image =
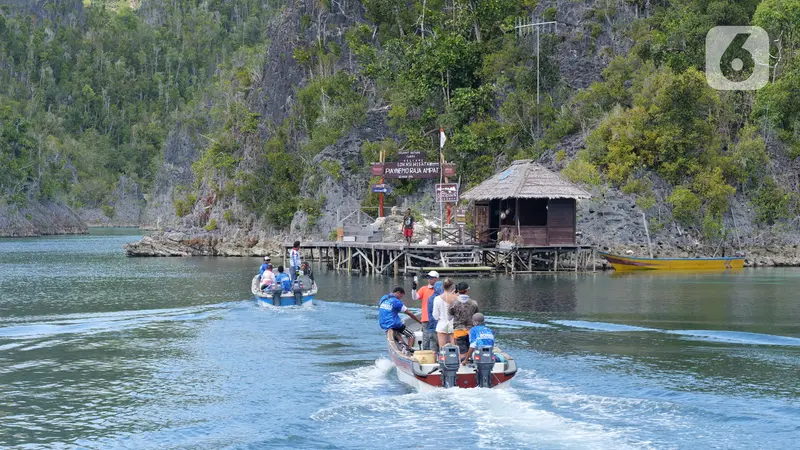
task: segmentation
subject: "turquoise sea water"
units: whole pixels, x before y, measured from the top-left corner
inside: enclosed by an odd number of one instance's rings
[[[396,284],[409,285],[406,279],[338,275],[316,268],[320,300],[312,308],[258,308],[250,298],[249,283],[259,264],[258,258],[125,258],[121,245],[138,238],[138,230],[94,230],[87,236],[0,240],[0,448],[343,448],[795,448],[800,429],[800,270],[765,269],[716,274],[567,274],[471,279],[471,293],[488,317],[502,347],[517,359],[521,369],[508,390],[452,390],[418,394],[397,380],[376,321],[376,299]]]

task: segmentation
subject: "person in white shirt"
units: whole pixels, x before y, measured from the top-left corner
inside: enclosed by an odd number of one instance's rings
[[[260,286],[262,290],[268,289],[272,289],[275,283],[275,276],[273,272],[273,267],[271,264],[267,264],[267,267],[262,276],[260,282]]]
[[[289,268],[289,273],[293,282],[297,279],[297,271],[299,270],[301,263],[301,256],[299,251],[300,243],[298,240],[293,243],[293,248],[289,250],[290,261]]]
[[[449,343],[454,343],[452,317],[449,312],[449,308],[452,302],[456,300],[457,296],[455,292],[455,284],[452,279],[448,278],[443,282],[444,293],[434,298],[433,313],[434,319],[438,321],[436,329],[439,346],[440,348]]]

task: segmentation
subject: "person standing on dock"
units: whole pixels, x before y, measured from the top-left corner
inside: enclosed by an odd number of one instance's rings
[[[459,348],[460,354],[466,354],[469,348],[469,333],[473,323],[473,316],[480,311],[477,303],[469,297],[469,287],[466,282],[462,282],[457,285],[456,289],[459,294],[455,302],[450,305],[449,311],[453,319],[454,337]]]
[[[421,322],[423,326],[423,337],[422,350],[431,350],[431,342],[434,342],[434,345],[438,345],[435,329],[429,331],[428,327],[431,317],[429,313],[428,302],[433,300],[435,288],[434,285],[439,279],[439,274],[435,271],[431,271],[427,274],[428,278],[428,285],[422,287],[417,291],[412,291],[412,296],[413,300],[421,300]]]
[[[299,240],[293,243],[293,248],[289,251],[290,261],[289,268],[289,272],[291,277],[291,281],[294,282],[297,278],[297,271],[299,270],[301,263],[301,258],[299,250],[300,244]]]
[[[407,212],[403,220],[403,235],[406,240],[408,246],[410,246],[412,242],[414,223],[414,218],[412,212],[410,208],[408,208]]]

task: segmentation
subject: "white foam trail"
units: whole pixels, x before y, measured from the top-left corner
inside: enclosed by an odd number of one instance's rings
[[[800,338],[776,335],[747,332],[716,330],[665,330],[664,333],[683,336],[690,339],[704,340],[740,344],[781,346],[800,346]]]
[[[620,324],[600,322],[581,321],[563,320],[553,320],[552,323],[570,327],[589,329],[596,331],[613,332],[641,331],[656,332],[662,331],[663,330],[642,327]]]
[[[395,367],[392,361],[384,357],[380,357],[372,365],[359,367],[356,368],[334,373],[328,375],[329,379],[324,391],[358,396],[362,397],[367,396],[371,396],[370,391],[380,387],[385,386],[391,382],[386,375]]]
[[[135,311],[122,311],[115,313],[103,313],[83,315],[70,315],[44,322],[16,322],[15,325],[0,327],[0,337],[15,339],[22,339],[37,338],[63,334],[92,334],[109,331],[114,331],[145,326],[152,323],[161,322],[180,322],[206,319],[215,313],[216,305],[205,307],[170,309]]]
[[[534,448],[578,448],[609,449],[642,448],[641,443],[635,446],[626,442],[621,432],[608,430],[599,425],[566,418],[542,408],[532,402],[524,400],[512,389],[455,389],[446,391],[463,408],[469,410],[468,416],[475,418],[476,426],[472,434],[478,438],[479,446],[486,448],[517,448],[520,442],[528,443]]]
[[[527,327],[538,328],[552,328],[551,325],[542,323],[532,322],[525,320],[513,318],[490,316],[486,316],[486,322],[498,327],[511,328],[523,328]]]
[[[680,406],[670,402],[637,398],[613,397],[581,393],[569,386],[542,378],[536,377],[518,380],[519,384],[530,390],[537,395],[548,398],[554,406],[577,414],[590,420],[618,422],[625,419],[639,428],[645,422],[651,423],[658,428],[666,430],[677,430],[686,428],[687,424],[680,414]]]

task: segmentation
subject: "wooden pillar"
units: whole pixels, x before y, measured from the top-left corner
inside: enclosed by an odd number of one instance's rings
[[[374,245],[373,244],[371,249],[372,267],[372,274],[375,275],[376,273],[376,257]]]
[[[349,274],[352,270],[352,247],[348,247],[347,250],[347,270]]]
[[[592,251],[592,271],[593,273],[596,272],[596,250],[593,246]]]
[[[558,270],[558,264],[559,254],[557,249],[555,252],[555,256],[553,270],[557,272]]]
[[[578,272],[579,258],[579,251],[577,248],[575,251],[575,259],[574,257],[575,263],[575,270],[576,274]]]
[[[399,274],[399,258],[397,254],[396,256],[394,251],[391,252],[392,257],[394,260],[394,268],[393,266],[394,272],[393,274],[396,278]]]

